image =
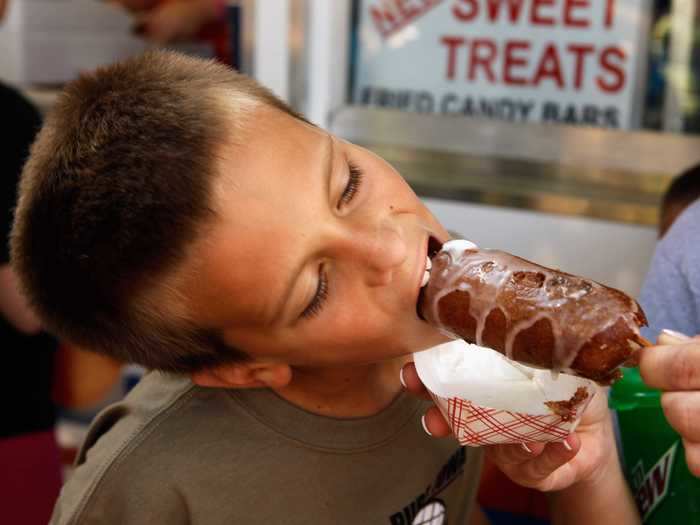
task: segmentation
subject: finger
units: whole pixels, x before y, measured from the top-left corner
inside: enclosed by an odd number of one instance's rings
[[[505,445],[488,447],[486,452],[488,457],[507,475],[518,484],[543,491],[558,490],[570,485],[575,474],[568,463],[576,454],[580,448],[580,441],[577,435],[571,435],[566,438],[566,446],[562,443],[528,443],[527,447],[533,451],[529,454],[523,446]]]
[[[700,391],[692,392],[667,392],[662,395],[661,402],[664,413],[669,423],[683,438],[693,442],[700,443]]]
[[[659,345],[670,345],[682,343],[686,342],[692,338],[682,333],[673,330],[667,329],[663,329],[659,335],[657,340]]]
[[[700,477],[700,442],[691,442],[683,439],[683,446],[684,444],[686,462],[689,469],[692,474],[697,477]]]
[[[642,349],[640,359],[640,372],[645,383],[651,387],[669,391],[700,389],[700,341],[692,340],[684,343],[667,346],[659,346]]]
[[[177,28],[169,17],[165,9],[168,4],[163,7],[154,9],[148,12],[148,16],[146,28],[147,30],[146,34],[148,39],[152,42],[160,45],[164,45],[174,40],[177,32]]]
[[[437,407],[434,406],[429,408],[423,417],[424,429],[431,435],[435,437],[444,437],[451,434],[451,430],[447,422],[442,415]]]
[[[495,464],[504,469],[511,466],[516,466],[531,460],[541,454],[545,447],[545,443],[538,443],[532,442],[530,443],[498,445],[494,445],[486,447],[486,454]]]
[[[542,481],[551,476],[555,471],[575,457],[580,448],[580,441],[576,435],[569,435],[564,442],[548,443],[540,455],[522,465],[524,475],[530,479],[536,481]],[[552,490],[552,484],[542,487],[543,490]]]
[[[406,390],[417,396],[430,400],[431,398],[427,390],[420,379],[416,370],[414,363],[410,362],[403,366],[400,372],[400,377],[402,385],[406,388]]]

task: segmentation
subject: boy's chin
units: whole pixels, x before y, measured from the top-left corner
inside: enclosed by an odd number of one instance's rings
[[[423,321],[418,321],[423,325],[414,341],[411,341],[412,352],[419,352],[450,341],[454,339],[446,335],[437,329],[429,325]]]

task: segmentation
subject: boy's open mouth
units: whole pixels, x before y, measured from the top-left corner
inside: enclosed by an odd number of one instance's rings
[[[430,235],[428,242],[427,254],[428,258],[433,259],[440,250],[443,244],[436,238]],[[425,321],[425,319],[421,313],[421,305],[424,297],[425,291],[427,284],[420,289],[416,306],[416,312],[419,318]]]

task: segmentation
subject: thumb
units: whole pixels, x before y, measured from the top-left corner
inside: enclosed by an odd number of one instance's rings
[[[679,332],[673,330],[667,329],[663,329],[658,337],[658,344],[663,345],[669,345],[680,344],[685,343],[691,340],[691,337]]]

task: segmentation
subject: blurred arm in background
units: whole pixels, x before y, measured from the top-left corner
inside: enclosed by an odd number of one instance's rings
[[[224,0],[112,0],[131,11],[135,19],[135,28],[138,33],[158,44],[164,44],[191,39],[197,36],[201,29],[209,24],[223,18]]]
[[[8,263],[0,266],[0,314],[19,331],[25,334],[36,334],[40,332],[41,328],[41,324],[38,318],[30,308],[26,300],[20,291],[18,279]],[[0,7],[1,7],[4,0],[0,0]]]
[[[90,409],[104,402],[120,380],[122,364],[110,357],[80,348],[71,344],[62,343],[56,356],[54,376],[53,399],[57,405],[74,410]]]

